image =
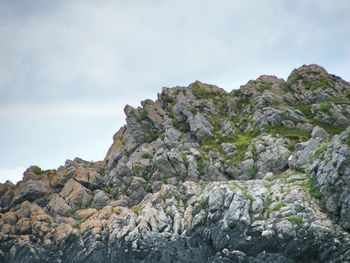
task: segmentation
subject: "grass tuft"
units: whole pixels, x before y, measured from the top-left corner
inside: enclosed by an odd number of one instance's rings
[[[138,216],[141,214],[141,207],[138,205],[136,205],[132,207],[132,211]]]
[[[202,157],[200,158],[199,159],[197,163],[197,169],[200,175],[203,176],[205,173],[205,167],[206,169],[205,164],[205,162],[203,158]]]
[[[140,122],[144,121],[144,120],[148,119],[148,114],[147,110],[143,109],[141,112],[140,111],[136,117],[137,121]]]
[[[142,154],[142,158],[147,159],[152,159],[153,158],[153,154],[149,152],[145,152]]]
[[[318,157],[327,149],[330,144],[330,142],[325,142],[327,143],[322,144],[319,148],[318,147],[312,155],[311,159],[313,160]]]
[[[278,211],[284,206],[283,202],[277,202],[273,207],[269,209],[269,213],[273,212]]]
[[[323,102],[319,104],[320,108],[320,110],[327,113],[327,111],[328,113],[332,105],[330,102]]]
[[[311,196],[318,200],[322,199],[321,198],[321,194],[317,186],[316,178],[314,177],[310,177],[306,182],[305,180],[304,186],[308,191]]]
[[[86,221],[86,219],[84,218],[80,218],[76,220],[74,225],[76,228],[80,228],[80,225]]]
[[[303,224],[302,218],[296,215],[291,215],[293,216],[289,216],[285,218],[290,222],[294,223],[295,224],[299,227],[301,227]]]
[[[198,205],[203,209],[205,209],[207,204],[206,203],[205,199],[203,198],[202,198],[198,200]]]

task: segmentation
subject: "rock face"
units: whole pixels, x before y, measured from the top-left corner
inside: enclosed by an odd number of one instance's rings
[[[68,161],[56,170],[44,170],[32,165],[24,174],[23,180],[15,185],[9,182],[0,185],[0,262],[216,262],[350,262],[350,112],[350,84],[317,65],[305,65],[293,71],[286,81],[273,76],[264,75],[229,93],[218,87],[197,81],[186,87],[163,88],[156,101],[146,100],[137,109],[127,105],[124,110],[127,124],[116,133],[104,160],[100,162],[87,162],[78,158]]]

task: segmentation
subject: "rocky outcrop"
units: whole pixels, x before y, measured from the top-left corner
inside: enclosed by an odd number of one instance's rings
[[[318,149],[317,156],[312,165],[311,168],[313,178],[317,183],[318,189],[323,199],[325,208],[342,227],[348,231],[350,228],[350,209],[349,188],[350,166],[350,128],[338,135],[334,136],[331,142],[326,142]]]
[[[174,257],[180,262],[221,262],[219,260],[231,260],[238,256],[244,261],[254,262],[261,257],[283,259],[289,262],[344,262],[349,259],[350,236],[345,232],[339,232],[338,228],[318,206],[305,189],[304,184],[307,179],[306,174],[285,174],[280,178],[269,177],[264,180],[246,181],[231,181],[220,183],[210,183],[204,187],[197,183],[185,182],[179,187],[163,185],[159,192],[147,195],[140,204],[132,207],[124,207],[113,203],[99,210],[91,208],[77,211],[72,220],[52,218],[40,207],[26,202],[15,212],[7,213],[1,218],[2,234],[11,232],[12,227],[19,234],[36,235],[40,242],[28,238],[22,245],[18,244],[5,259],[14,262],[19,262],[29,258],[34,262],[46,261],[51,255],[55,255],[53,263],[70,258],[75,262],[94,262],[102,256],[105,262],[155,262],[172,262]],[[7,239],[4,244],[11,245],[11,239]],[[188,257],[189,250],[192,256]]]
[[[78,158],[68,161],[56,170],[43,171],[37,166],[30,167],[24,174],[23,180],[15,185],[9,182],[0,185],[0,262],[248,262],[350,262],[350,197],[349,193],[350,157],[350,84],[316,65],[305,65],[293,71],[286,81],[273,76],[264,75],[229,93],[218,87],[197,81],[186,87],[163,88],[156,101],[144,100],[138,108],[125,106],[126,124],[113,136],[113,142],[103,162],[87,162]]]

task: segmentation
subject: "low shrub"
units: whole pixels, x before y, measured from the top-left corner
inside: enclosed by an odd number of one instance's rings
[[[39,166],[35,165],[33,167],[32,165],[32,170],[34,173],[38,175],[42,174],[43,171],[42,170]]]

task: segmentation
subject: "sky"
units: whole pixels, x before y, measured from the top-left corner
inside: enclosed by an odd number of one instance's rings
[[[44,169],[55,168],[64,164],[65,160],[80,157],[89,161],[102,161],[112,141],[112,136],[125,122],[123,108],[127,104],[137,107],[141,101],[148,98],[155,99],[162,87],[186,86],[196,80],[217,85],[229,91],[263,74],[275,75],[286,79],[293,69],[304,64],[316,63],[326,68],[328,72],[336,74],[349,82],[350,56],[350,6],[348,0],[224,0],[220,1],[198,0],[179,0],[175,1],[155,0],[119,0],[109,1],[75,0],[0,0],[0,183],[10,179],[14,183],[22,178],[23,171],[31,165],[38,165]]]

